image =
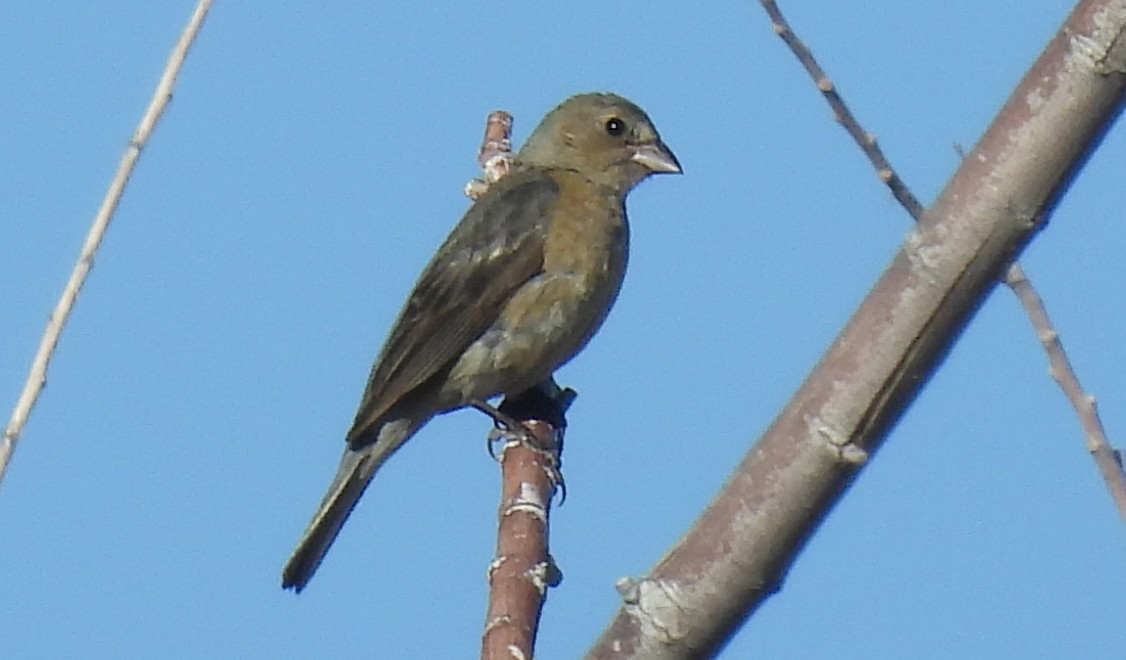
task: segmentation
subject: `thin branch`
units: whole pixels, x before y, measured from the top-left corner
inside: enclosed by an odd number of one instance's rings
[[[499,458],[502,468],[502,494],[498,517],[497,552],[487,571],[490,589],[481,653],[482,660],[507,660],[533,657],[539,622],[548,589],[560,583],[561,574],[549,552],[549,514],[556,490],[562,483],[560,464],[565,422],[562,415],[574,397],[573,391],[561,389],[550,379],[545,384],[504,401],[501,410],[523,424],[534,439],[534,445],[510,432],[502,434],[506,441]]]
[[[513,124],[513,116],[505,110],[498,110],[489,114],[486,121],[486,129],[482,144],[479,150],[478,161],[483,169],[484,179],[472,179],[464,188],[464,193],[473,200],[477,199],[494,183],[507,174],[512,163],[511,144],[511,132]]]
[[[1075,410],[1087,439],[1087,444],[1121,517],[1126,521],[1126,475],[1117,451],[1110,446],[1103,426],[1094,405],[1094,398],[1083,391],[1068,359],[1058,333],[1052,324],[1041,299],[1019,264],[1014,262],[1003,279],[1021,302],[1048,356],[1051,374]],[[920,221],[925,210],[883,154],[872,134],[864,130],[810,51],[793,31],[773,0],[760,0],[773,23],[773,29],[784,41],[804,67],[833,110],[835,115],[869,159],[880,179],[886,183],[895,197],[916,222]]]
[[[488,575],[490,589],[481,652],[482,660],[504,660],[533,657],[539,622],[548,589],[560,583],[561,575],[548,550],[550,510],[557,488],[562,489],[561,460],[566,411],[577,395],[573,390],[561,388],[550,378],[534,388],[505,398],[497,412],[515,425],[523,425],[531,440],[515,429],[494,432],[489,439],[501,438],[504,443],[499,454],[502,476],[501,502],[499,507],[496,556],[489,566]],[[470,181],[465,188],[464,193],[475,201],[510,171],[512,160],[511,145],[512,115],[505,111],[497,110],[489,114],[478,160],[483,169],[483,178]]]
[[[788,46],[806,70],[832,109],[836,120],[840,123],[868,157],[881,180],[888,186],[895,197],[917,222],[925,209],[895,171],[881,150],[874,135],[865,131],[837,91],[835,86],[809,50],[793,31],[774,0],[760,0],[772,23],[772,29]]]
[[[1126,523],[1126,479],[1120,454],[1109,443],[1097,410],[1095,397],[1084,391],[1073,369],[1040,297],[1032,286],[1019,264],[1015,262],[1006,273],[1005,282],[1017,296],[1026,312],[1048,357],[1050,375],[1057,383],[1076,411],[1084,431],[1087,446],[1121,516]]]
[[[482,660],[509,660],[517,657],[532,658],[547,588],[559,582],[552,577],[557,574],[548,551],[549,510],[554,488],[548,476],[549,453],[534,450],[518,438],[506,440],[499,457],[502,467],[502,494],[498,517],[496,556],[488,568],[489,594],[481,654]],[[539,440],[554,444],[555,431],[550,426],[532,421],[525,426]]]
[[[171,98],[171,93],[190,47],[195,39],[210,8],[213,0],[200,0],[173,50],[153,96],[120,161],[117,171],[97,212],[64,291],[49,319],[25,383],[7,426],[0,447],[0,484],[2,482],[16,445],[31,412],[46,383],[47,370],[63,329],[94,262],[94,258],[142,150]]]

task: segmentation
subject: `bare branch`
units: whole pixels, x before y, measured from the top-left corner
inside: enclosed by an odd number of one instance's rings
[[[497,413],[513,423],[508,431],[494,433],[505,441],[499,456],[502,472],[502,494],[498,520],[497,553],[488,570],[490,589],[481,655],[484,660],[505,660],[534,657],[534,649],[540,617],[548,588],[559,584],[561,575],[548,550],[549,512],[557,487],[562,488],[561,457],[566,411],[577,395],[573,390],[561,388],[551,378],[530,390],[505,398]],[[508,174],[512,163],[511,145],[512,115],[498,109],[487,116],[485,135],[477,157],[485,176],[471,181],[465,187],[465,194],[475,200],[485,193],[489,186]],[[518,431],[521,424],[532,437],[532,443]]]
[[[1085,0],[1076,7],[927,212],[816,367],[686,535],[645,577],[624,588],[625,601],[587,658],[679,658],[712,656],[778,585],[803,546],[939,365],[1004,271],[1044,223],[1126,101],[1126,0]]]
[[[1083,392],[1067,357],[1058,333],[1051,323],[1042,300],[1019,264],[1014,262],[1003,279],[1022,303],[1048,355],[1053,376],[1075,409],[1088,441],[1088,447],[1121,516],[1126,522],[1126,476],[1117,452],[1109,445],[1105,431],[1094,407],[1094,398]],[[792,30],[773,0],[761,0],[773,23],[774,31],[780,36],[803,65],[834,111],[835,115],[869,159],[881,180],[887,184],[895,197],[916,221],[921,220],[924,209],[884,156],[871,133],[864,130],[810,51]],[[965,157],[960,148],[959,155]]]
[[[541,450],[517,439],[507,441],[500,455],[502,470],[502,497],[498,520],[497,554],[487,571],[490,589],[485,628],[482,637],[482,659],[505,660],[516,657],[533,658],[539,620],[548,587],[557,584],[559,573],[548,551],[549,512],[556,485],[551,476],[556,470],[558,442],[555,429],[545,423],[533,420],[526,423],[527,428],[547,449]]]
[[[560,583],[561,574],[549,553],[548,545],[550,509],[557,487],[562,487],[560,468],[566,410],[576,397],[573,390],[560,388],[553,379],[516,396],[505,398],[500,411],[522,424],[533,437],[531,441],[509,431],[501,432],[507,440],[499,458],[502,466],[502,497],[499,511],[497,553],[488,570],[490,591],[481,655],[484,660],[509,660],[513,658],[532,658],[541,613],[548,589]]]
[[[212,4],[212,0],[200,0],[173,50],[152,98],[121,159],[115,176],[97,212],[63,293],[51,315],[35,356],[26,381],[0,443],[0,482],[2,482],[16,445],[29,416],[45,384],[48,366],[70,313],[93,265],[95,255],[116,209],[123,192],[142,151],[171,98],[172,91],[189,49],[197,35]]]
[[[1034,289],[1019,264],[1014,263],[1006,273],[1005,282],[1017,296],[1026,312],[1048,357],[1050,374],[1060,387],[1077,413],[1085,434],[1087,447],[1101,474],[1121,517],[1126,523],[1126,476],[1119,453],[1110,446],[1097,411],[1095,398],[1084,391],[1073,369],[1040,297]]]
[[[465,194],[475,201],[488,189],[489,185],[497,181],[508,173],[512,161],[511,146],[512,115],[505,110],[498,110],[489,114],[486,121],[486,128],[483,142],[479,150],[478,161],[484,171],[484,179],[472,179],[464,189]]]
[[[924,210],[923,206],[900,178],[882,152],[873,134],[865,131],[837,91],[835,86],[813,56],[811,52],[792,30],[774,0],[760,0],[772,23],[772,28],[784,41],[804,67],[834,112],[834,118],[838,121],[861,148],[875,169],[879,178],[888,186],[895,197],[914,219],[920,219]]]

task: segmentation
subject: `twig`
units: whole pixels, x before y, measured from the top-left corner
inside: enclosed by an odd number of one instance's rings
[[[487,116],[485,136],[479,151],[478,160],[484,171],[484,179],[472,179],[466,186],[464,193],[475,201],[488,189],[489,185],[497,181],[508,173],[512,161],[511,148],[511,134],[513,119],[511,114],[503,110],[496,110]]]
[[[1122,518],[1126,523],[1126,477],[1119,452],[1110,446],[1097,410],[1095,397],[1084,391],[1073,369],[1040,297],[1032,286],[1019,264],[1015,262],[1006,273],[1005,282],[1016,295],[1024,308],[1048,357],[1050,375],[1058,384],[1078,414],[1087,442],[1087,446],[1108,488]]]
[[[1121,517],[1126,521],[1126,475],[1117,451],[1110,446],[1094,405],[1094,397],[1083,391],[1067,357],[1057,331],[1052,325],[1042,300],[1018,263],[1014,261],[1003,280],[1020,300],[1048,356],[1051,374],[1075,409],[1087,439],[1087,444]],[[874,136],[862,127],[810,51],[794,33],[773,0],[760,0],[773,23],[773,29],[783,40],[802,64],[832,108],[836,117],[868,157],[881,180],[886,183],[895,197],[917,223],[921,220],[925,210],[898,175],[877,144]]]
[[[141,152],[171,98],[171,93],[188,51],[198,33],[211,5],[212,0],[200,0],[173,50],[153,96],[120,161],[116,174],[98,210],[63,293],[49,319],[24,386],[0,443],[0,484],[3,479],[20,435],[35,404],[46,383],[47,369],[64,326],[94,262],[94,258]]]
[[[867,156],[876,170],[878,177],[888,186],[895,197],[914,219],[919,220],[925,209],[899,177],[880,149],[874,135],[865,131],[837,91],[831,80],[820,66],[810,51],[792,30],[774,0],[760,0],[772,23],[772,28],[784,41],[806,70],[834,112],[834,117],[853,138]]]
[[[539,621],[548,588],[561,582],[561,574],[549,553],[548,545],[550,508],[557,488],[562,486],[560,468],[565,424],[564,413],[575,397],[574,391],[560,389],[552,378],[542,384],[514,397],[506,397],[500,410],[523,424],[534,439],[533,443],[510,431],[500,432],[507,439],[499,457],[502,467],[502,495],[498,518],[497,553],[488,570],[490,588],[481,657],[485,660],[509,660],[513,658],[532,658]]]
[[[506,418],[521,423],[535,441],[531,442],[516,428],[490,435],[490,450],[495,436],[505,440],[498,456],[502,471],[502,494],[498,518],[497,554],[487,570],[490,589],[480,657],[487,660],[531,659],[547,589],[560,583],[561,575],[548,551],[549,511],[557,488],[563,487],[560,469],[565,419],[564,414],[576,396],[573,390],[561,388],[551,378],[526,392],[505,398],[498,411]],[[513,118],[507,111],[499,110],[489,114],[478,160],[484,171],[484,178],[471,180],[465,187],[465,194],[475,200],[510,171],[512,157],[510,140]]]

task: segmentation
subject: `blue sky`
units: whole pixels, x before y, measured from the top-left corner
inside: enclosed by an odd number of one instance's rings
[[[556,102],[579,91],[616,90],[646,107],[687,173],[646,182],[629,199],[634,243],[624,292],[600,335],[558,377],[581,393],[571,412],[565,464],[569,498],[553,515],[552,548],[566,578],[549,596],[538,646],[542,659],[578,657],[616,609],[615,578],[643,573],[681,533],[803,378],[895,252],[910,225],[751,1],[722,8],[674,2],[570,3],[549,8],[509,4],[494,14],[466,4],[405,5],[226,2],[218,1],[192,53],[169,110],[145,152],[53,363],[49,383],[0,492],[0,609],[7,658],[157,658],[470,657],[478,649],[498,492],[497,470],[483,449],[489,423],[475,411],[434,421],[381,472],[312,584],[299,598],[279,588],[279,570],[331,477],[370,364],[419,269],[468,205],[460,189],[472,177],[485,114],[499,106],[515,114],[518,142]],[[1126,658],[1121,599],[1126,590],[1126,534],[1088,457],[1075,416],[1046,373],[1046,361],[1014,297],[998,289],[888,441],[796,562],[781,591],[741,630],[724,657]],[[93,4],[46,1],[0,5],[0,400],[6,417],[98,203],[193,3],[118,1]],[[930,201],[957,165],[956,145],[971,146],[1069,10],[1068,2],[991,3],[783,3],[784,9],[920,198]],[[1084,383],[1097,397],[1111,438],[1126,446],[1126,371],[1119,357],[1126,325],[1121,295],[1126,134],[1112,131],[1022,261],[1049,306]]]

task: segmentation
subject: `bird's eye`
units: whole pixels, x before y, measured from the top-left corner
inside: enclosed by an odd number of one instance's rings
[[[613,137],[617,137],[623,134],[625,130],[625,122],[615,116],[606,121],[605,126],[607,133]]]

